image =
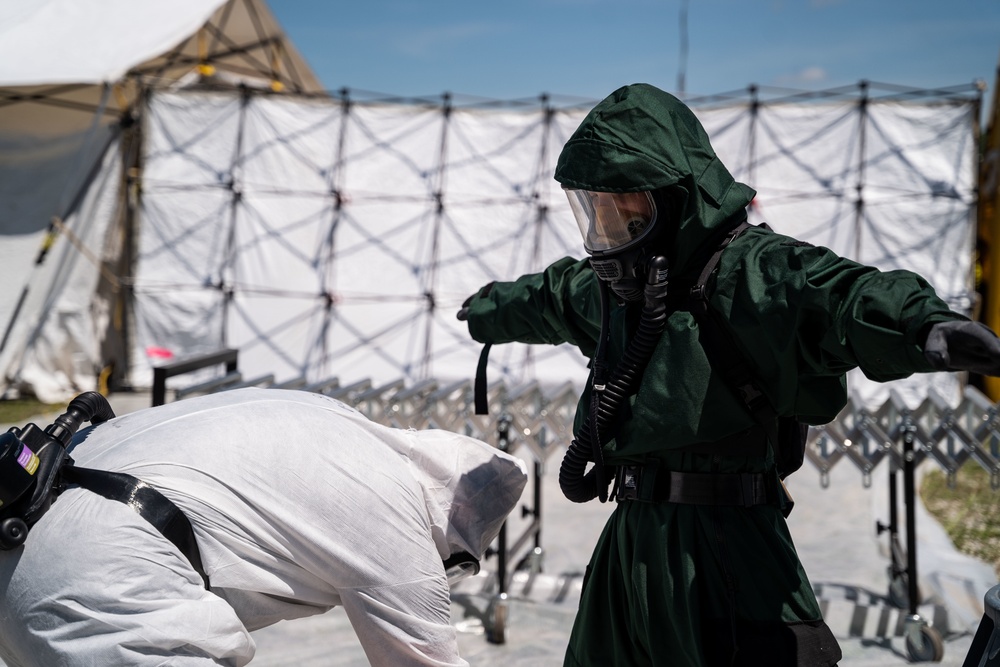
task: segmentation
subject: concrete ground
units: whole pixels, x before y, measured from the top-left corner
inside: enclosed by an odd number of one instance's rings
[[[797,504],[789,523],[799,554],[814,586],[826,619],[843,650],[842,667],[878,667],[910,664],[904,633],[907,611],[892,606],[888,600],[888,535],[875,536],[875,520],[886,521],[888,511],[887,480],[874,479],[870,488],[863,487],[861,473],[843,463],[832,471],[830,488],[820,489],[818,473],[807,466],[788,479]],[[484,626],[497,586],[492,572],[460,585],[453,595],[453,619],[460,632],[461,652],[473,667],[519,667],[560,665],[579,599],[581,575],[611,506],[593,502],[578,506],[563,499],[553,470],[543,481],[542,573],[518,572],[509,594],[506,641],[502,645],[487,641]],[[917,610],[942,636],[945,650],[941,665],[961,667],[983,612],[983,595],[997,581],[990,567],[958,553],[927,512],[918,511],[918,573],[924,602]],[[259,645],[255,667],[319,666],[351,666],[368,664],[345,616],[336,609],[320,617],[281,624],[253,633]]]
[[[877,467],[868,487],[863,484],[861,473],[844,458],[831,472],[829,488],[820,488],[819,475],[808,463],[789,479],[789,488],[797,503],[788,523],[801,558],[823,608],[825,618],[840,642],[844,655],[842,667],[875,667],[910,664],[904,635],[906,611],[892,606],[887,599],[889,558],[888,535],[876,535],[875,520],[888,521],[887,468]],[[577,505],[563,499],[556,478],[560,452],[555,453],[542,480],[542,558],[531,561],[542,569],[525,568],[516,573],[508,593],[505,633],[501,642],[487,640],[487,628],[497,634],[491,606],[496,600],[496,557],[484,561],[484,572],[453,590],[453,621],[458,630],[462,654],[473,667],[519,667],[560,665],[578,602],[582,573],[612,505],[595,502]],[[944,655],[940,665],[962,666],[983,611],[983,595],[998,581],[990,566],[957,553],[940,526],[918,505],[918,576],[923,601],[917,611],[943,639]],[[303,667],[368,665],[366,658],[342,610],[336,609],[320,616],[281,623],[252,633],[259,646],[253,667]],[[109,397],[118,415],[149,406],[148,394],[119,394]],[[512,545],[528,526],[516,511],[508,523],[508,540]],[[530,551],[530,543],[511,556],[514,563]],[[528,457],[527,450],[511,453]]]

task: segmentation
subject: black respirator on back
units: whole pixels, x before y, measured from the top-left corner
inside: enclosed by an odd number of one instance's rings
[[[590,262],[598,278],[606,283],[621,302],[642,302],[651,260],[654,255],[654,241],[663,227],[663,213],[653,192],[610,193],[566,188],[566,192],[584,240],[584,246],[590,257]]]
[[[66,450],[78,428],[86,421],[96,424],[115,417],[114,413],[106,399],[98,392],[86,392],[72,400],[65,413],[56,418],[54,422],[43,430],[32,423],[22,428],[15,427],[0,435],[0,549],[9,550],[21,545],[27,536],[28,530],[50,507],[54,499],[62,490],[62,471],[73,463]]]
[[[31,423],[20,429],[15,427],[0,436],[0,550],[15,549],[25,542],[29,530],[48,510],[59,495],[70,485],[79,486],[108,499],[126,504],[179,549],[202,579],[206,589],[210,589],[210,580],[203,563],[190,521],[172,501],[147,483],[126,473],[84,468],[75,465],[67,450],[80,426],[87,420],[96,425],[115,418],[113,410],[105,397],[91,390],[79,395],[71,401],[66,411],[44,430]]]

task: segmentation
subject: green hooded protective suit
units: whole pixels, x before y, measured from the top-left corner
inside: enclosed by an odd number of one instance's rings
[[[841,649],[825,623],[786,526],[780,500],[750,507],[638,500],[619,501],[593,553],[564,665],[569,666],[835,665]],[[641,465],[685,473],[756,473],[778,484],[772,447],[715,453],[707,446],[755,429],[755,421],[707,357],[699,337],[699,326],[683,300],[723,233],[743,221],[755,191],[735,181],[716,156],[699,121],[682,102],[650,85],[636,84],[619,89],[593,109],[562,150],[554,177],[565,187],[603,192],[657,191],[667,229],[656,237],[654,250],[669,260],[670,314],[635,391],[618,410],[613,438],[602,447],[606,466]],[[920,349],[929,325],[958,318],[919,275],[903,271],[883,272],[760,227],[751,227],[728,245],[708,285],[710,311],[725,324],[775,412],[815,425],[830,422],[847,402],[845,373],[856,366],[877,382],[933,370]],[[589,262],[564,257],[540,273],[483,288],[467,305],[470,334],[479,342],[571,343],[592,358],[601,332],[600,287]],[[617,304],[610,311],[607,358],[612,367],[622,358],[639,325],[641,304]],[[577,430],[588,413],[590,383],[578,406]]]

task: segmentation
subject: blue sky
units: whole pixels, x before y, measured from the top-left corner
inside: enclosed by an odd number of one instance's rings
[[[542,93],[600,99],[622,84],[643,81],[677,93],[682,70],[686,95],[713,94],[743,89],[752,84],[814,90],[855,84],[862,79],[919,88],[963,85],[982,78],[992,91],[1000,50],[1000,0],[504,0],[495,3],[472,0],[271,0],[271,9],[328,90],[351,89],[407,96],[430,96],[447,92],[508,100],[535,97]],[[687,6],[687,66],[681,66],[681,8]]]

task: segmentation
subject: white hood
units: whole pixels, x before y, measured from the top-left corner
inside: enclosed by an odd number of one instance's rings
[[[523,462],[475,439],[446,431],[410,431],[416,443],[408,456],[412,464],[414,475],[423,487],[437,545],[443,559],[462,550],[480,558],[498,533],[502,524],[519,499],[527,480],[526,470]]]

